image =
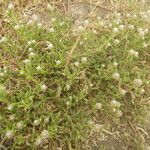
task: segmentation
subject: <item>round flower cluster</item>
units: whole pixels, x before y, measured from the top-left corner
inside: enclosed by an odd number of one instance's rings
[[[49,138],[49,132],[47,130],[43,130],[38,138],[36,139],[35,144],[37,146],[42,145],[45,140]]]
[[[8,130],[5,135],[7,139],[8,138],[9,139],[13,137],[14,136],[14,132],[12,130]]]
[[[150,17],[150,10],[146,10],[148,11],[143,11],[139,13],[143,20],[148,21],[149,21]]]
[[[149,32],[148,28],[144,29],[142,28],[138,28],[137,30],[139,37],[142,37],[140,38],[145,39],[145,35]]]
[[[102,104],[100,103],[96,103],[95,106],[96,109],[98,110],[102,109]]]
[[[117,72],[115,72],[112,76],[113,78],[118,80],[120,78],[120,74]]]
[[[47,88],[48,87],[44,84],[41,85],[41,90],[45,92]]]
[[[139,79],[135,79],[134,81],[134,85],[135,87],[139,87],[143,84],[142,80],[138,78]]]
[[[2,67],[4,68],[0,68],[0,77],[2,77],[6,75],[7,71],[7,67]]]
[[[50,50],[55,47],[53,45],[51,42],[47,41],[47,48]]]
[[[133,50],[132,48],[129,52],[129,55],[132,56],[133,56],[137,58],[139,57],[139,53],[138,52]]]
[[[120,108],[121,104],[121,103],[115,100],[112,100],[110,105],[111,105],[112,108],[114,113],[115,113],[117,117],[121,117],[123,113],[122,112],[119,108]]]
[[[5,43],[9,40],[4,36],[2,38],[1,36],[0,43]]]

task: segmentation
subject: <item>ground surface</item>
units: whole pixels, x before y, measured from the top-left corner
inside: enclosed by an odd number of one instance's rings
[[[149,49],[150,37],[150,12],[144,9],[148,10],[148,3],[125,1],[68,1],[52,1],[48,3],[45,1],[20,1],[13,1],[14,8],[5,1],[1,3],[1,32],[0,53],[1,77],[0,81],[1,85],[0,92],[1,119],[0,128],[0,143],[1,149],[30,149],[95,150],[149,150],[149,124],[149,116],[150,66],[150,53]]]

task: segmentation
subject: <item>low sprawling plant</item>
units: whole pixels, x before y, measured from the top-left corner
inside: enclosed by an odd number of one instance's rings
[[[134,150],[141,149],[145,141],[147,134],[143,127],[146,113],[148,108],[149,89],[150,85],[149,79],[150,63],[150,53],[149,48],[150,38],[149,25],[150,11],[141,12],[137,11],[116,13],[110,15],[108,19],[104,20],[99,17],[81,21],[79,26],[75,26],[72,20],[58,15],[55,11],[52,12],[53,16],[51,19],[51,26],[47,28],[41,23],[39,18],[35,14],[30,17],[26,14],[22,15],[14,11],[14,5],[10,4],[7,10],[3,11],[1,36],[0,45],[0,106],[1,110],[0,117],[0,144],[1,148],[15,149],[31,149],[42,148],[54,150],[59,149],[69,150],[74,149],[87,149],[88,146],[93,145],[100,148],[101,142],[106,140],[110,137],[123,141],[122,145],[130,145]],[[48,8],[53,9],[49,4]]]

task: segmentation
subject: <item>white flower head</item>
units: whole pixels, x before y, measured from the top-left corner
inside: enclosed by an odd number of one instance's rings
[[[38,126],[40,123],[40,119],[35,119],[37,120],[34,120],[33,124],[36,126]]]
[[[51,21],[54,22],[56,21],[56,18],[52,18]]]
[[[109,23],[108,26],[110,28],[113,26],[112,23]]]
[[[87,62],[87,58],[86,57],[82,57],[81,60],[82,63],[86,63]]]
[[[15,119],[15,115],[14,114],[10,116],[9,119],[10,121],[14,121]]]
[[[32,57],[36,56],[34,55],[36,54],[32,52],[31,51],[29,55]]]
[[[62,62],[59,60],[54,61],[56,62],[56,65],[60,65]]]
[[[115,33],[119,32],[118,28],[116,26],[113,30],[114,34]]]
[[[54,6],[50,5],[52,4],[47,4],[47,10],[52,11],[56,10],[55,9]]]
[[[115,100],[112,100],[111,103],[111,107],[114,108],[120,108],[121,104],[121,103]]]
[[[121,13],[117,12],[113,13],[115,14],[115,17],[120,18],[121,17]]]
[[[5,37],[2,37],[0,41],[0,43],[5,43],[9,40]]]
[[[36,23],[32,20],[29,20],[27,24],[27,26],[32,26]]]
[[[102,19],[99,15],[97,18],[97,20],[101,20]]]
[[[108,42],[106,45],[106,48],[110,47],[111,45],[112,44]]]
[[[134,85],[135,87],[139,87],[143,84],[142,80],[138,78],[139,79],[135,79],[134,81]]]
[[[128,27],[130,30],[134,30],[135,27],[133,26],[135,25],[129,24]]]
[[[121,110],[117,109],[115,112],[117,117],[121,117],[123,114]]]
[[[94,84],[90,83],[90,87],[93,87],[93,85]]]
[[[0,90],[4,91],[5,89],[6,91],[6,87],[2,85],[0,85]]]
[[[84,20],[84,24],[87,25],[89,24],[89,20]]]
[[[42,70],[42,67],[41,66],[37,66],[36,69],[38,71]]]
[[[145,31],[141,28],[137,28],[137,31],[140,32]]]
[[[95,125],[95,122],[91,120],[87,122],[89,123],[88,124],[92,127]]]
[[[66,87],[67,90],[70,90],[70,85],[67,84]]]
[[[14,26],[14,28],[15,30],[19,30],[21,26],[18,24]]]
[[[122,22],[120,18],[119,18],[115,20],[114,23],[118,25]]]
[[[119,63],[115,62],[112,64],[116,67],[119,65],[117,64]]]
[[[143,48],[147,48],[148,46],[149,45],[144,42],[143,44]]]
[[[67,100],[66,105],[69,106],[70,104],[69,100],[68,102]]]
[[[16,124],[17,129],[22,129],[24,125],[23,122],[24,121],[21,121]]]
[[[41,27],[42,29],[43,23],[39,23],[37,25],[40,29]]]
[[[24,73],[23,69],[22,71],[21,69],[20,74],[23,75]]]
[[[79,27],[78,25],[77,31],[80,31],[78,32],[83,31],[86,29],[84,27],[80,25]]]
[[[31,17],[34,22],[36,22],[40,19],[39,18],[38,16],[34,14],[35,15],[31,15],[33,16]]]
[[[0,72],[0,77],[4,77],[5,76],[4,72]]]
[[[111,76],[115,79],[119,79],[120,78],[120,74],[117,72],[116,72]]]
[[[30,59],[26,59],[22,61],[24,62],[22,63],[29,64],[31,60]]]
[[[31,45],[36,43],[36,41],[34,40],[30,40],[32,41],[28,41],[28,45]]]
[[[12,111],[14,107],[14,105],[13,104],[9,104],[7,108],[9,111]]]
[[[5,135],[6,137],[10,139],[11,138],[14,136],[14,132],[12,130],[8,130]]]
[[[41,138],[44,140],[49,138],[49,132],[47,130],[43,130],[41,134]]]
[[[139,57],[139,53],[138,52],[133,50],[132,48],[129,52],[129,55],[133,56],[137,58]]]
[[[116,45],[120,43],[121,42],[117,39],[115,39],[114,41],[114,45],[115,43]]]
[[[24,20],[27,21],[28,21],[29,17],[28,15],[24,14],[23,17]]]
[[[98,34],[97,30],[93,30],[93,34],[96,34],[94,35]]]
[[[124,25],[120,25],[119,28],[120,30],[124,30],[125,28],[125,26]]]
[[[150,146],[146,146],[146,149],[144,150],[150,150]]]
[[[145,93],[145,89],[141,88],[139,92],[141,93],[139,94],[144,94]]]
[[[137,15],[135,13],[133,16],[134,19],[137,19]]]
[[[65,23],[63,20],[60,24],[60,26],[63,26]]]
[[[48,45],[47,46],[50,51],[53,47],[54,48],[53,44],[49,42],[48,41]]]
[[[8,6],[8,10],[13,10],[14,8],[14,6],[11,2]]]
[[[84,42],[82,41],[81,40],[79,44],[82,46]]]
[[[79,66],[79,62],[75,62],[74,64],[77,68]]]
[[[49,31],[50,32],[52,33],[55,32],[54,28],[50,28]]]
[[[35,142],[35,145],[38,146],[42,144],[43,143],[43,139],[40,137],[38,137]]]
[[[149,31],[149,29],[147,28],[145,29],[144,30],[144,31],[146,35]]]
[[[41,89],[42,91],[46,91],[47,87],[44,83],[42,86],[41,84]]]
[[[30,47],[28,50],[29,52],[33,51],[33,48]]]
[[[143,31],[141,31],[137,34],[141,37],[144,38],[145,34],[145,32]]]
[[[49,119],[50,121],[49,117],[46,117],[44,120],[45,123],[49,123]]]
[[[94,124],[93,129],[95,132],[99,132],[102,128],[102,125],[98,124]]]
[[[96,109],[98,110],[102,109],[102,104],[100,103],[96,103],[95,106]]]
[[[118,90],[120,91],[120,94],[124,96],[126,94],[126,90],[122,89]]]
[[[101,66],[103,69],[106,65],[105,64],[101,64]]]
[[[128,13],[125,15],[129,18],[131,18],[133,16],[129,13]]]

